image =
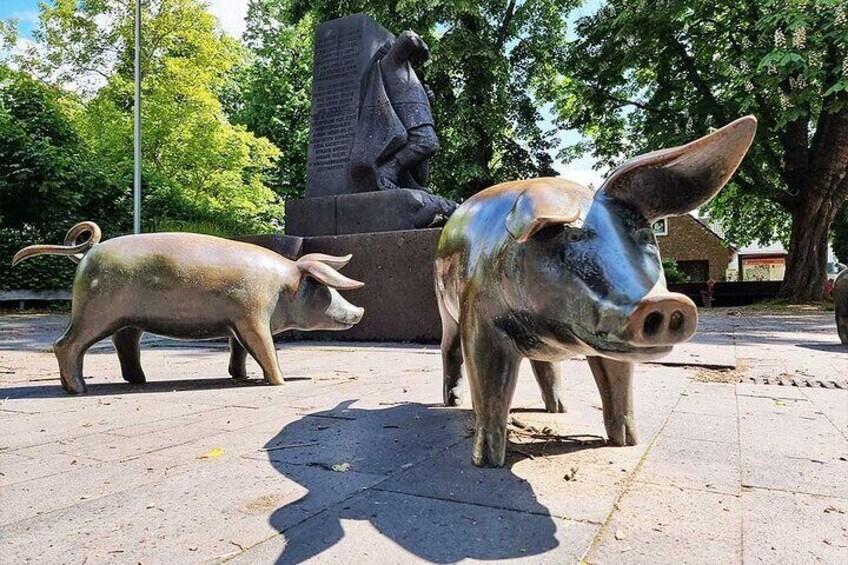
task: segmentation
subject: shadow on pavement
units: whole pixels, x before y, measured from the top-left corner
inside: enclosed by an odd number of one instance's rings
[[[104,396],[149,393],[165,393],[179,391],[224,389],[260,386],[266,386],[265,380],[259,379],[251,379],[244,381],[228,378],[188,379],[164,380],[150,381],[142,385],[133,385],[121,380],[120,375],[116,375],[116,381],[112,382],[97,383],[87,382],[87,391],[84,396]],[[11,386],[0,388],[0,396],[4,399],[32,399],[53,398],[70,396],[62,389],[57,369],[56,379],[43,379],[48,384]],[[302,380],[310,380],[306,378],[289,378],[285,381]]]
[[[795,344],[797,347],[819,351],[838,353],[848,353],[848,346],[837,341],[833,343],[805,343]]]
[[[590,442],[521,444],[520,449],[509,449],[506,469],[478,469],[471,464],[470,411],[413,403],[374,409],[350,408],[354,401],[346,401],[329,410],[311,413],[285,427],[264,445],[271,463],[280,474],[304,486],[309,492],[299,500],[275,510],[269,523],[285,536],[285,547],[276,564],[295,564],[317,557],[343,540],[349,521],[366,521],[382,535],[420,559],[435,563],[452,563],[467,559],[490,561],[544,554],[559,545],[556,525],[547,508],[538,502],[530,483],[512,473],[510,467],[524,458],[570,452],[601,446],[604,442]],[[311,518],[299,517],[298,508],[311,511]],[[334,493],[349,493],[326,501]],[[346,463],[351,466],[343,472],[339,465]]]

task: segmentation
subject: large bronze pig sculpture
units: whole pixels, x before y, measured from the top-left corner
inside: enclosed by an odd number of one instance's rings
[[[848,268],[843,268],[835,279],[833,289],[833,294],[835,305],[835,314],[838,335],[843,345],[848,345]]]
[[[506,183],[484,190],[462,204],[445,226],[436,252],[435,283],[442,324],[442,347],[445,405],[460,404],[461,365],[465,362],[476,420],[472,462],[481,467],[504,465],[508,414],[522,358],[529,358],[548,412],[564,412],[559,369],[554,362],[585,353],[600,392],[609,444],[632,445],[638,443],[632,401],[633,361],[657,359],[694,334],[697,324],[697,308],[687,296],[668,292],[651,223],[661,218],[688,213],[707,202],[724,186],[746,154],[756,131],[756,119],[746,116],[705,137],[684,146],[653,152],[636,158],[615,169],[597,193],[567,180],[544,178]]]
[[[349,303],[336,291],[361,288],[364,284],[337,273],[351,259],[311,253],[294,262],[262,247],[210,236],[184,233],[156,233],[118,237],[99,244],[101,231],[93,222],[83,222],[71,228],[63,245],[34,245],[17,252],[12,265],[39,253],[65,255],[80,263],[74,279],[71,322],[54,345],[63,387],[69,394],[87,391],[82,375],[84,353],[96,342],[111,335],[118,355],[124,380],[137,384],[146,382],[140,362],[139,342],[144,331],[179,339],[208,339],[228,337],[231,350],[229,371],[233,378],[245,380],[247,352],[258,362],[268,383],[278,385],[284,383],[272,336],[285,330],[344,330],[360,322],[364,310]],[[78,244],[77,239],[86,232],[92,234],[87,241]]]

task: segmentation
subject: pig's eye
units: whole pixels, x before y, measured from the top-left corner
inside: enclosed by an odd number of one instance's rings
[[[581,241],[585,239],[585,235],[583,231],[579,229],[575,228],[566,228],[564,231],[564,236],[567,242],[572,243]]]

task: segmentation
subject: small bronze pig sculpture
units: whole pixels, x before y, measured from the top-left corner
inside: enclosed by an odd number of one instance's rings
[[[228,337],[231,350],[229,372],[235,379],[246,379],[245,357],[249,352],[262,369],[266,382],[277,385],[284,383],[272,336],[285,330],[344,330],[360,322],[364,310],[349,303],[336,291],[362,288],[363,283],[348,278],[335,271],[348,263],[352,256],[336,257],[319,254],[304,255],[296,263],[260,246],[204,235],[184,233],[156,233],[118,237],[99,244],[101,230],[93,222],[83,222],[70,229],[63,245],[33,245],[18,252],[13,259],[13,265],[31,256],[42,254],[66,255],[79,264],[74,280],[71,322],[54,345],[63,387],[69,394],[87,391],[82,375],[84,354],[94,343],[111,335],[118,354],[123,379],[136,385],[146,381],[140,362],[139,342],[144,331],[179,339],[208,339]],[[90,232],[90,239],[78,244],[78,237]]]
[[[488,188],[464,202],[446,224],[436,252],[435,285],[442,323],[443,391],[446,406],[461,403],[458,389],[465,360],[475,416],[473,463],[481,467],[504,465],[508,414],[522,358],[529,358],[548,412],[564,412],[559,367],[554,362],[585,353],[600,392],[609,444],[620,446],[638,443],[632,403],[633,361],[657,359],[694,334],[697,324],[697,308],[687,296],[668,292],[651,223],[665,217],[685,214],[709,201],[732,176],[753,140],[757,123],[753,117],[744,117],[692,143],[639,156],[614,170],[598,192],[559,178],[544,178],[511,182]]]
[[[835,279],[833,287],[833,294],[835,305],[835,312],[837,331],[842,344],[848,345],[848,268],[843,268]]]

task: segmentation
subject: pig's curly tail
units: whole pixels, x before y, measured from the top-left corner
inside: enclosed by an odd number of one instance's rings
[[[85,253],[100,241],[102,234],[101,229],[94,222],[84,221],[75,225],[70,229],[65,237],[63,245],[46,245],[42,244],[29,246],[17,252],[12,261],[13,266],[30,257],[43,254],[61,255],[66,256],[74,262],[79,263]],[[78,244],[79,237],[87,233],[91,235],[84,241]]]

